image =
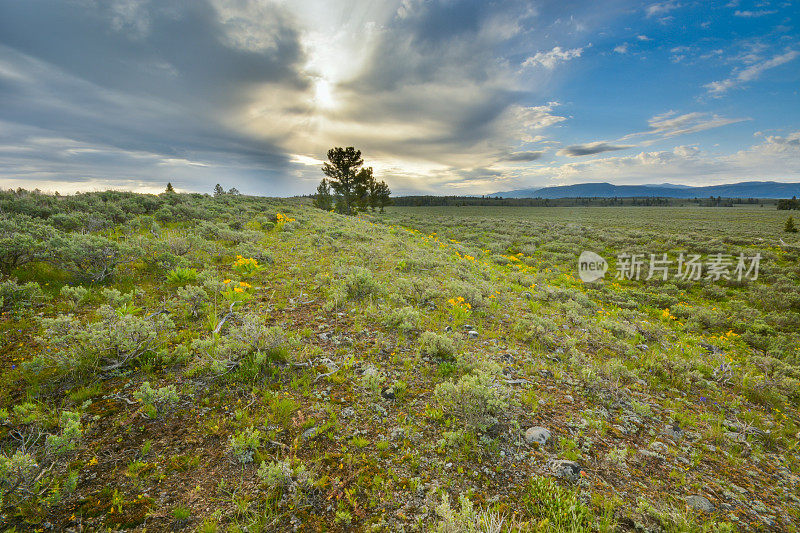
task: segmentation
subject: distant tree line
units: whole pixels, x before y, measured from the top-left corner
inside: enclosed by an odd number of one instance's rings
[[[585,206],[674,206],[693,205],[711,207],[731,207],[737,204],[756,204],[773,203],[775,200],[761,200],[753,198],[728,198],[716,197],[687,199],[652,197],[584,197],[549,199],[545,198],[507,198],[496,196],[441,196],[426,195],[422,196],[403,196],[393,198],[394,205],[412,207],[435,206],[503,206],[526,207],[562,207]]]
[[[784,199],[778,200],[777,207],[778,210],[795,210],[800,209],[800,203],[795,196],[791,199]]]
[[[379,209],[382,214],[386,206],[391,205],[390,189],[384,181],[377,181],[374,177],[372,167],[362,167],[364,162],[361,156],[361,152],[353,147],[335,147],[327,152],[328,162],[324,163],[322,170],[326,177],[321,180],[314,197],[314,206],[327,211],[334,210],[338,213],[350,215],[363,211]]]

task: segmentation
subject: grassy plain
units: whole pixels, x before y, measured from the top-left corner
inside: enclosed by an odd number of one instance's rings
[[[8,528],[240,531],[308,530],[423,531],[795,530],[800,519],[798,442],[800,294],[797,238],[781,232],[786,215],[768,208],[390,208],[386,214],[346,217],[313,209],[307,201],[166,194],[158,197],[108,193],[59,198],[4,192],[1,219],[17,241],[32,237],[43,253],[4,272],[0,394],[0,473],[3,519]],[[614,256],[622,252],[762,255],[758,281],[614,280]],[[577,279],[576,261],[582,250],[593,250],[613,261],[606,280],[588,286]],[[529,428],[544,427],[550,435],[537,444]]]

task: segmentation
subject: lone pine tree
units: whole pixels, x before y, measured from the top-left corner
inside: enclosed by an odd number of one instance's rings
[[[389,186],[384,182],[375,180],[372,167],[362,167],[364,162],[361,156],[361,152],[353,147],[335,147],[327,152],[328,161],[323,164],[322,171],[328,179],[324,178],[318,187],[314,200],[314,206],[328,210],[335,204],[336,212],[344,214],[353,214],[359,211],[374,210],[378,206],[383,213],[383,208],[391,203]]]

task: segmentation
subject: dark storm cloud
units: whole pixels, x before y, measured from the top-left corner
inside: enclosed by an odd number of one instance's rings
[[[98,145],[110,160],[116,147],[121,168],[114,169],[113,161],[91,164],[76,172],[122,172],[128,176],[139,173],[125,163],[131,152],[144,152],[157,156],[211,162],[222,167],[260,167],[274,179],[286,169],[289,160],[282,150],[267,142],[244,135],[225,125],[228,113],[245,102],[247,89],[258,84],[273,83],[301,90],[308,84],[298,72],[303,56],[298,33],[278,8],[261,13],[266,19],[259,33],[233,17],[227,21],[207,1],[104,2],[75,2],[30,0],[24,1],[0,1],[0,81],[1,117],[9,134],[22,133],[27,125],[43,129],[38,135],[63,138],[89,146]],[[50,147],[37,146],[44,151],[35,155],[35,142],[17,157],[46,161],[60,158]],[[69,165],[65,165],[63,178],[69,178]],[[161,177],[139,175],[143,179],[157,179]]]
[[[622,150],[627,149],[632,147],[632,145],[613,145],[603,142],[595,142],[592,143],[568,146],[558,152],[559,155],[566,155],[575,157],[580,156],[592,155],[605,152]]]
[[[527,162],[534,161],[539,159],[543,156],[544,152],[542,151],[526,151],[522,152],[517,152],[509,154],[501,159],[501,160],[512,162]]]

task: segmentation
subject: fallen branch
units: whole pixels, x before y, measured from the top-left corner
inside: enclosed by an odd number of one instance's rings
[[[323,361],[329,369],[331,364],[335,369],[327,373],[320,374],[316,377],[315,382],[325,377],[329,377],[339,371],[341,367],[337,365],[332,361],[328,359],[326,359]]]
[[[222,319],[218,324],[214,330],[213,332],[214,334],[218,334],[223,326],[227,321],[233,314],[233,309],[235,305],[238,302],[232,302],[230,306],[229,311]]]

